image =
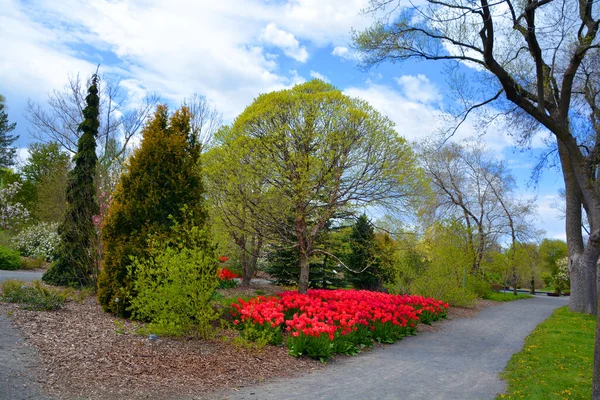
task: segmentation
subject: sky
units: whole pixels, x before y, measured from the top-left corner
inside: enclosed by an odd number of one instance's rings
[[[369,0],[171,0],[167,2],[160,0],[0,0],[0,93],[5,96],[9,120],[17,123],[19,155],[26,159],[28,145],[33,141],[28,123],[24,116],[27,99],[43,106],[49,91],[63,89],[70,75],[90,76],[100,63],[100,73],[118,80],[133,104],[147,93],[158,93],[163,101],[175,107],[195,93],[205,96],[229,123],[260,94],[291,87],[314,78],[329,82],[350,96],[362,98],[395,122],[398,134],[411,141],[418,141],[436,133],[450,101],[449,90],[440,64],[426,63],[385,64],[366,71],[359,69],[357,56],[351,46],[351,31],[367,28],[373,21],[373,15],[364,13]],[[563,187],[560,171],[546,168],[537,186],[530,183],[531,168],[544,148],[542,137],[536,138],[528,152],[516,148],[511,138],[498,127],[481,136],[473,122],[468,119],[452,139],[459,142],[478,136],[494,154],[510,166],[519,186],[518,194],[538,204],[537,228],[546,230],[546,237],[565,239],[564,222],[555,206],[559,199],[558,190]]]

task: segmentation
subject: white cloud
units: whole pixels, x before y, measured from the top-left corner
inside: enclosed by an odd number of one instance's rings
[[[439,137],[441,129],[446,126],[446,120],[449,116],[433,104],[423,103],[387,86],[370,82],[364,87],[348,87],[343,92],[353,97],[362,98],[368,102],[376,109],[391,119],[396,125],[397,132],[409,141],[420,141],[430,138]],[[497,129],[489,129],[484,139],[488,148],[499,155],[503,149],[513,145],[511,139],[504,134],[502,129],[498,126]],[[468,118],[449,140],[459,142],[476,140],[481,137],[474,121]]]
[[[405,75],[395,78],[396,81],[402,89],[405,96],[409,99],[423,103],[442,102],[442,97],[437,88],[424,74],[418,74],[417,76],[409,75]]]
[[[288,56],[300,62],[304,63],[309,59],[309,55],[305,47],[300,45],[299,41],[290,33],[278,28],[275,23],[270,23],[262,30],[261,37],[262,40],[278,47]]]
[[[323,75],[318,72],[310,70],[310,76],[315,79],[318,79],[323,81],[329,83],[330,81],[327,77]]]
[[[357,60],[358,58],[355,52],[351,51],[348,47],[342,46],[335,46],[331,54],[339,57],[346,60]]]

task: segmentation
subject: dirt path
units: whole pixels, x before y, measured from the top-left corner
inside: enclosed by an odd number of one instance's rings
[[[27,346],[23,341],[18,331],[10,325],[11,323],[7,316],[0,314],[0,400],[44,399],[40,392],[34,371],[36,365],[39,361],[34,350]]]
[[[549,317],[554,309],[567,304],[567,299],[537,296],[532,299],[511,302],[482,310],[476,317],[443,322],[438,331],[422,333],[415,337],[406,338],[397,344],[378,348],[357,357],[340,358],[319,372],[288,380],[280,380],[208,397],[212,399],[325,399],[462,399],[493,399],[505,389],[505,383],[499,379],[499,375],[512,355],[522,348],[525,339],[537,325]]]

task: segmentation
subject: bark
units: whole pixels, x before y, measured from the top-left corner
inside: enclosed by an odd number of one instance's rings
[[[569,310],[575,312],[595,314],[596,294],[596,263],[600,253],[590,248],[590,243],[585,247],[582,234],[582,195],[565,145],[559,139],[558,146],[565,186],[566,206],[565,225],[569,255],[569,267],[571,286],[571,294],[569,300]],[[595,218],[589,218],[591,222]]]
[[[299,254],[299,259],[300,275],[298,287],[298,293],[305,294],[307,293],[309,284],[309,259],[307,253],[302,249],[300,249]]]
[[[262,246],[262,239],[260,238],[253,237],[248,248],[248,241],[245,235],[236,236],[235,241],[241,251],[241,259],[240,259],[242,270],[242,274],[241,287],[248,288],[255,271],[259,254]]]

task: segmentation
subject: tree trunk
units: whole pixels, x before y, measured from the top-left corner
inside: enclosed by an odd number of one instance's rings
[[[307,254],[306,249],[299,249],[299,260],[300,274],[298,288],[298,293],[302,294],[306,294],[308,290],[309,282],[309,259]]]
[[[253,272],[250,267],[248,259],[248,254],[245,247],[241,247],[241,261],[242,273],[241,288],[249,288]]]
[[[565,225],[569,256],[569,268],[571,287],[569,302],[569,310],[575,312],[595,314],[596,304],[596,264],[599,253],[595,254],[596,260],[592,261],[595,252],[590,252],[589,245],[584,246],[582,231],[582,195],[566,146],[558,139],[558,146],[565,187],[566,208],[565,213]],[[595,220],[589,215],[590,224]],[[586,250],[588,254],[584,257]]]

